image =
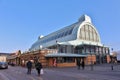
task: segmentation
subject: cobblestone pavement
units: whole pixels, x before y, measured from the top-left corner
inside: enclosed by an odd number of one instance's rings
[[[20,67],[19,66],[11,67],[10,65],[8,69],[1,69],[0,72],[0,80],[120,80],[120,68],[119,68],[120,66],[114,66],[114,70],[111,70],[111,65],[95,65],[97,66],[93,66],[93,70],[91,70],[91,66],[87,66],[86,65],[85,70],[80,69],[79,71],[76,67],[64,68],[44,68],[44,73],[43,75],[39,77],[38,75],[37,77],[37,73],[35,69],[32,69],[32,74],[30,75],[26,74],[27,70],[26,68]]]

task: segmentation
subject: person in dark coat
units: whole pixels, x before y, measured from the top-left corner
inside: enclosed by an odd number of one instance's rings
[[[85,65],[84,60],[82,60],[82,68],[84,71]]]
[[[38,76],[40,76],[40,72],[42,68],[42,64],[38,61],[35,65],[36,71],[37,69]]]
[[[30,62],[29,60],[26,65],[28,70],[27,73],[27,74],[31,74],[32,64],[31,60]]]
[[[77,66],[79,70],[81,65],[80,63],[80,59],[78,57],[77,62]]]

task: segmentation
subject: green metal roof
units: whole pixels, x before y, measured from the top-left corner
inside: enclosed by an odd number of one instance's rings
[[[44,56],[47,57],[86,57],[88,56],[84,54],[80,54],[68,53],[51,53]]]

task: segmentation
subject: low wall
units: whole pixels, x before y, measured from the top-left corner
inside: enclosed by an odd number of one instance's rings
[[[57,63],[57,67],[71,67],[76,66],[76,63]]]

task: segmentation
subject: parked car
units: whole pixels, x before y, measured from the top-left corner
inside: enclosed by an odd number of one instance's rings
[[[6,62],[0,62],[0,68],[5,69],[9,68],[8,67],[8,63]]]
[[[15,66],[15,63],[12,63],[9,65],[14,66]]]

